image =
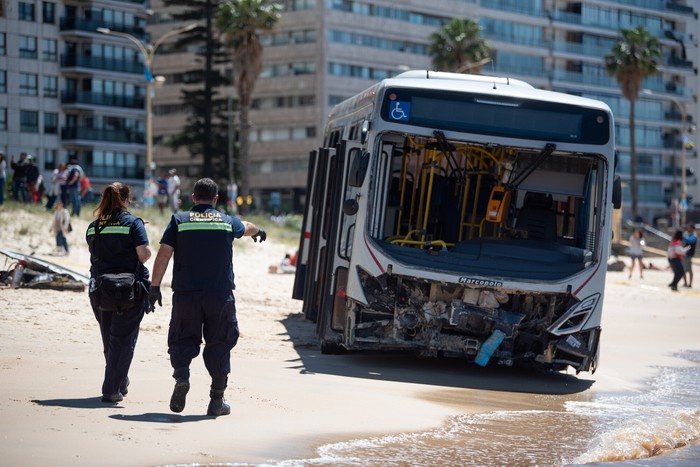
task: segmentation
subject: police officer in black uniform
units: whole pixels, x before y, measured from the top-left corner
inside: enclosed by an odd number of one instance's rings
[[[154,266],[152,283],[149,296],[150,307],[154,308],[157,301],[162,307],[160,285],[172,254],[174,258],[172,287],[173,291],[173,304],[168,337],[168,344],[171,364],[174,370],[175,386],[170,402],[170,409],[177,414],[184,409],[189,387],[190,363],[199,353],[203,336],[205,342],[203,357],[207,369],[211,377],[210,398],[207,414],[211,416],[228,415],[231,409],[223,400],[230,368],[230,350],[236,345],[239,335],[233,291],[235,287],[232,260],[232,243],[234,239],[249,236],[256,241],[266,241],[266,233],[253,224],[225,214],[215,209],[218,198],[218,187],[214,181],[205,177],[195,183],[192,199],[195,204],[191,211],[174,214],[164,232]]]
[[[145,312],[150,311],[147,300],[148,270],[143,264],[152,256],[143,220],[134,216],[127,211],[132,199],[130,187],[119,182],[114,182],[106,187],[99,204],[94,212],[97,219],[90,224],[86,233],[86,240],[89,246],[91,264],[90,299],[94,314],[100,327],[106,364],[102,392],[102,402],[115,403],[122,401],[128,390],[129,382],[128,373],[133,357],[140,324]],[[116,274],[118,273],[133,273],[137,282],[144,285],[143,294],[137,295],[137,302],[119,311],[101,311],[96,288],[96,278],[103,274]]]

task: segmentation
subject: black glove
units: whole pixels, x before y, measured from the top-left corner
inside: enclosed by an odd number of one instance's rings
[[[151,312],[155,310],[155,305],[156,301],[162,308],[162,297],[160,289],[160,286],[155,286],[151,285],[149,290],[148,299],[149,304],[147,312]]]
[[[256,242],[257,242],[259,237],[260,241],[260,242],[264,242],[266,240],[267,236],[266,232],[264,230],[260,229],[259,230],[257,234],[252,235],[252,239]]]

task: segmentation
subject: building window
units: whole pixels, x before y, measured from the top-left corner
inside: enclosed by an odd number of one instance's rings
[[[58,130],[58,113],[48,112],[44,112],[44,134],[57,134]]]
[[[7,54],[6,45],[6,35],[3,31],[3,33],[0,33],[0,56],[3,56]]]
[[[58,151],[55,149],[46,149],[46,147],[43,151],[44,170],[51,170],[55,169],[58,165],[57,161],[58,155]]]
[[[58,56],[57,51],[57,40],[53,39],[42,39],[42,60],[47,61],[53,61],[53,62],[57,61]]]
[[[8,129],[7,122],[7,109],[5,108],[0,108],[0,131],[5,131]]]
[[[3,94],[7,92],[7,85],[6,87],[7,81],[7,75],[5,70],[0,70],[0,94]]]
[[[42,4],[42,19],[44,23],[55,23],[55,3],[43,1]]]
[[[38,95],[38,78],[36,74],[24,73],[20,73],[20,95],[27,95],[34,96]]]
[[[48,75],[43,77],[43,97],[58,97],[58,76],[53,76]]]
[[[18,7],[19,20],[30,21],[35,21],[35,9],[33,3],[25,2],[19,2]]]
[[[37,59],[37,40],[35,36],[31,36],[19,35],[19,54],[20,58],[30,58]]]
[[[30,133],[39,133],[39,116],[37,111],[20,110],[20,131]]]

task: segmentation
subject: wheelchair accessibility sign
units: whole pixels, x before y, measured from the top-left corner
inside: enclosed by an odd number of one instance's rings
[[[395,101],[391,103],[390,114],[391,120],[403,121],[407,121],[409,120],[411,104],[410,102],[399,101]]]

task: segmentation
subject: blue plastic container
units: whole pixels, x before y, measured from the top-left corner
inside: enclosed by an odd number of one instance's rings
[[[475,363],[483,367],[485,367],[491,357],[495,351],[504,339],[506,334],[503,331],[496,329],[492,334],[482,345],[475,359]]]

